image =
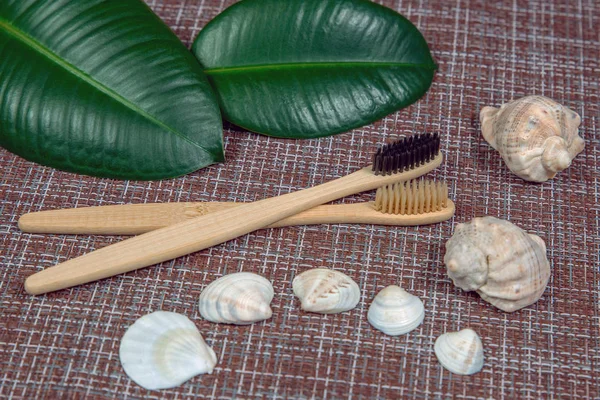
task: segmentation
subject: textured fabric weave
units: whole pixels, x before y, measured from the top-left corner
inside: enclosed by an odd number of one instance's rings
[[[154,182],[119,181],[87,177],[40,167],[0,149],[0,398],[28,399],[131,398],[163,399],[220,398],[399,398],[526,399],[549,398],[600,398],[599,234],[600,186],[598,171],[600,124],[600,3],[594,0],[436,1],[392,0],[380,2],[406,16],[422,30],[439,65],[432,88],[421,101],[374,124],[333,137],[301,141],[265,137],[225,125],[226,162],[177,179]],[[446,162],[431,175],[447,181],[458,208],[453,220],[433,226],[401,228],[363,225],[311,226],[261,230],[189,256],[103,281],[43,296],[31,297],[23,291],[24,278],[47,267],[119,241],[121,237],[24,234],[17,227],[18,217],[27,212],[59,208],[131,203],[190,201],[251,201],[303,189],[347,174],[367,164],[376,145],[414,132],[441,132]],[[476,295],[454,287],[443,266],[444,245],[456,224],[485,214],[509,220],[546,241],[553,272],[546,291],[538,303],[511,314],[495,309]],[[531,94],[546,95],[580,113],[586,148],[569,169],[544,184],[529,184],[510,173],[497,153],[482,139],[478,115],[481,108]],[[157,309],[183,313],[194,321],[220,360],[213,374],[194,378],[176,389],[149,392],[139,387],[126,376],[119,363],[119,342],[126,329],[139,317]],[[237,271],[256,272],[274,283],[273,317],[264,322],[242,327],[212,324],[200,318],[196,304],[200,293],[213,279]],[[356,309],[342,314],[322,316],[301,311],[290,284],[297,274],[313,267],[335,268],[351,276],[361,286],[361,300]],[[422,325],[412,333],[392,339],[375,330],[367,323],[366,312],[375,294],[390,283],[400,285],[423,300],[427,314]],[[432,347],[438,335],[468,327],[480,333],[486,353],[482,372],[468,377],[453,375],[439,366]],[[203,26],[233,1],[149,0],[149,4],[188,46]],[[373,192],[342,199],[348,203],[372,199]]]

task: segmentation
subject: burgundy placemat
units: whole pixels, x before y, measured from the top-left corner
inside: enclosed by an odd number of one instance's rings
[[[300,141],[269,138],[225,125],[226,162],[176,179],[157,182],[117,181],[87,177],[40,167],[0,149],[0,397],[17,399],[102,398],[190,399],[195,397],[218,398],[479,398],[600,398],[599,231],[598,139],[600,134],[600,3],[594,0],[566,1],[448,1],[392,0],[380,2],[404,14],[424,32],[439,66],[432,89],[418,103],[369,126],[330,138]],[[26,212],[64,207],[171,201],[251,201],[312,186],[339,177],[367,164],[375,145],[407,133],[436,131],[441,133],[447,161],[432,176],[447,180],[457,204],[456,218],[440,225],[411,228],[347,225],[315,226],[262,230],[195,254],[104,281],[35,298],[24,293],[22,284],[27,275],[117,241],[119,237],[22,234],[17,227],[17,217]],[[484,214],[507,219],[546,240],[553,273],[546,291],[538,303],[510,315],[494,308],[475,295],[454,287],[443,266],[444,245],[456,224]],[[567,171],[545,184],[530,184],[514,176],[480,135],[479,109],[530,94],[546,95],[580,113],[586,148]],[[220,360],[213,374],[194,378],[176,389],[149,392],[140,388],[125,375],[118,360],[119,341],[127,327],[142,315],[158,310],[176,311],[192,318]],[[211,324],[201,319],[196,305],[201,290],[218,276],[239,271],[257,272],[274,283],[273,317],[268,321],[244,327]],[[360,304],[351,312],[326,316],[302,312],[290,286],[293,278],[299,273],[315,266],[341,270],[356,280],[362,291]],[[374,294],[389,284],[399,284],[425,301],[425,322],[414,332],[397,338],[387,337],[367,324],[366,313]],[[480,334],[485,348],[485,366],[479,374],[467,377],[451,374],[438,364],[432,346],[438,335],[470,326]],[[233,1],[147,0],[153,9],[188,46],[203,26]],[[347,203],[372,198],[372,192],[342,200]]]

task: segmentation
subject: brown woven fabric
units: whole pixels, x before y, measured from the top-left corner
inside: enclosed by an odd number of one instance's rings
[[[418,103],[371,125],[329,138],[300,141],[267,138],[226,125],[225,135],[227,162],[176,179],[157,182],[128,182],[92,178],[41,167],[1,150],[0,207],[0,397],[17,399],[96,398],[188,399],[195,398],[451,398],[600,398],[599,223],[598,139],[600,135],[600,3],[594,0],[567,1],[447,1],[391,0],[381,2],[405,15],[422,30],[440,67],[431,90]],[[121,276],[45,296],[31,297],[23,291],[23,280],[32,273],[115,242],[120,237],[21,234],[16,219],[25,212],[66,207],[148,202],[201,201],[251,201],[309,187],[339,177],[367,164],[375,145],[404,134],[439,131],[447,161],[432,176],[447,180],[458,208],[454,220],[434,226],[404,228],[350,225],[315,226],[262,230],[195,254]],[[443,266],[444,245],[456,224],[484,214],[507,219],[546,240],[553,275],[540,302],[514,313],[502,313],[473,294],[454,287]],[[582,114],[581,133],[588,146],[569,169],[545,184],[530,184],[514,176],[481,137],[478,110],[529,94],[544,94]],[[220,359],[213,374],[194,378],[176,389],[149,392],[140,388],[125,375],[119,363],[119,342],[126,329],[139,317],[155,310],[175,311],[191,317]],[[215,278],[237,271],[256,272],[274,283],[273,317],[267,321],[244,327],[211,324],[201,319],[196,306],[200,291]],[[342,314],[325,316],[302,312],[290,286],[297,273],[313,267],[330,267],[344,272],[357,281],[363,294],[356,309]],[[369,326],[365,315],[375,293],[390,284],[399,284],[425,301],[425,322],[412,333],[392,339]],[[432,346],[439,334],[470,327],[480,333],[485,349],[484,370],[470,378],[451,374],[438,364]],[[147,0],[156,13],[166,21],[188,46],[205,24],[233,1]],[[373,192],[341,200],[347,202],[371,199]]]

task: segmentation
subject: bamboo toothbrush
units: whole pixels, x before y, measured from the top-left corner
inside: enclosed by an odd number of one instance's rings
[[[46,269],[27,278],[25,282],[25,290],[31,294],[40,294],[67,288],[120,274],[182,256],[216,245],[272,224],[280,220],[311,208],[349,195],[386,185],[418,178],[441,164],[443,157],[439,150],[440,142],[438,135],[425,134],[406,138],[380,148],[374,156],[373,165],[361,169],[349,175],[314,187],[208,214],[136,236]]]
[[[23,232],[39,233],[133,235],[147,232],[221,210],[239,207],[245,203],[225,202],[187,202],[185,203],[166,203],[101,206],[43,211],[25,214],[18,220],[19,227]],[[435,183],[430,180],[412,180],[408,184],[403,182],[378,188],[375,201],[352,204],[326,205],[318,206],[274,223],[267,227],[279,227],[299,225],[342,223],[351,223],[407,226],[431,224],[445,221],[453,216],[455,208],[454,204],[448,197],[448,189],[445,183]]]

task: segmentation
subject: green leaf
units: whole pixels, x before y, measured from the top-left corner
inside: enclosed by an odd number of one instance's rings
[[[103,177],[150,180],[178,176],[223,160],[222,135],[222,122],[217,102],[201,67],[193,56],[161,20],[141,0],[0,0],[0,145],[26,159],[63,170]]]
[[[387,8],[365,0],[244,0],[227,9],[208,24],[197,37],[192,50],[203,66],[216,92],[224,117],[233,123],[252,131],[279,137],[300,138],[321,137],[349,130],[372,122],[415,102],[429,89],[436,67],[427,44],[418,29],[402,16]]]

